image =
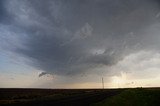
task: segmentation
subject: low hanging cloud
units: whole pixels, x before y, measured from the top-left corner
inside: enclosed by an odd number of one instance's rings
[[[46,76],[48,77],[50,76],[53,77],[53,74],[52,73],[42,72],[38,75],[40,77],[48,75]]]
[[[47,74],[46,72],[41,72],[39,75],[39,77],[41,77]]]
[[[48,73],[60,75],[74,75],[83,73],[87,71],[91,73],[94,72],[96,75],[96,70],[95,68],[103,66],[111,66],[115,65],[118,61],[122,60],[125,56],[139,51],[140,50],[146,50],[150,51],[155,50],[159,51],[160,43],[159,44],[160,36],[159,38],[160,19],[159,15],[160,11],[159,7],[160,3],[158,0],[112,0],[83,0],[85,1],[77,0],[71,0],[67,1],[63,0],[45,0],[47,1],[39,0],[26,0],[22,1],[16,0],[4,0],[6,1],[1,1],[3,5],[0,9],[0,13],[5,13],[0,16],[0,47],[2,51],[7,46],[7,50],[13,52],[30,60],[31,62],[27,64],[44,71],[38,76],[40,77]]]

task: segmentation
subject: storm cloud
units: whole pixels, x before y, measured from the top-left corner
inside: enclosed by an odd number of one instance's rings
[[[45,71],[40,76],[43,74],[50,73],[58,75],[73,75],[80,74],[86,72],[92,72],[96,73],[98,67],[106,66],[109,67],[114,65],[121,60],[126,56],[132,53],[135,53],[141,50],[152,51],[159,51],[160,44],[159,39],[160,41],[160,2],[157,0],[44,0],[7,0],[3,1],[1,0],[0,7],[0,46],[1,50],[10,51],[21,56],[30,60],[28,64],[36,68]],[[108,70],[105,69],[101,71]]]

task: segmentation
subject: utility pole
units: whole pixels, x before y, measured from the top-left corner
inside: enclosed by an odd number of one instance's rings
[[[102,89],[104,89],[104,81],[102,76]]]

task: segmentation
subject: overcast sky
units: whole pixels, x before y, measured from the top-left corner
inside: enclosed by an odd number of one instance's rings
[[[126,87],[149,86],[160,86],[160,61],[160,4],[159,0],[0,0],[0,87],[27,87],[60,88],[97,88],[101,87],[101,79],[103,76],[105,83],[105,87]]]

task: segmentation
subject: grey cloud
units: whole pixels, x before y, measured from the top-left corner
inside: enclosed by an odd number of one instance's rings
[[[46,72],[41,72],[39,75],[39,77],[41,77],[47,74]]]
[[[23,1],[13,0],[4,4],[7,6],[6,12],[13,18],[10,24],[12,30],[8,31],[18,34],[16,38],[20,40],[21,47],[18,46],[14,47],[11,44],[12,51],[25,57],[30,59],[33,63],[27,63],[34,67],[40,69],[44,71],[43,75],[46,73],[51,73],[60,75],[77,74],[82,73],[86,71],[92,71],[96,67],[100,67],[101,65],[110,66],[115,64],[122,59],[127,55],[131,53],[139,51],[141,49],[149,49],[158,48],[159,42],[154,43],[154,39],[159,39],[159,31],[155,30],[159,24],[159,11],[160,13],[159,2],[156,0],[113,0],[82,0],[57,0],[45,0],[47,1],[39,0],[27,0]],[[152,34],[153,34],[152,39],[150,39]],[[150,31],[151,34],[147,35]]]
[[[79,37],[82,36],[80,37],[85,38],[92,35],[93,28],[87,23],[82,27],[82,28],[75,33],[76,38],[77,37]]]
[[[87,37],[92,36],[93,28],[87,23],[85,23],[85,24],[82,28],[78,30],[74,33],[73,37],[70,38],[69,41],[67,41],[61,44],[61,46],[68,45],[66,44],[70,43],[75,40],[81,39],[85,39]]]

